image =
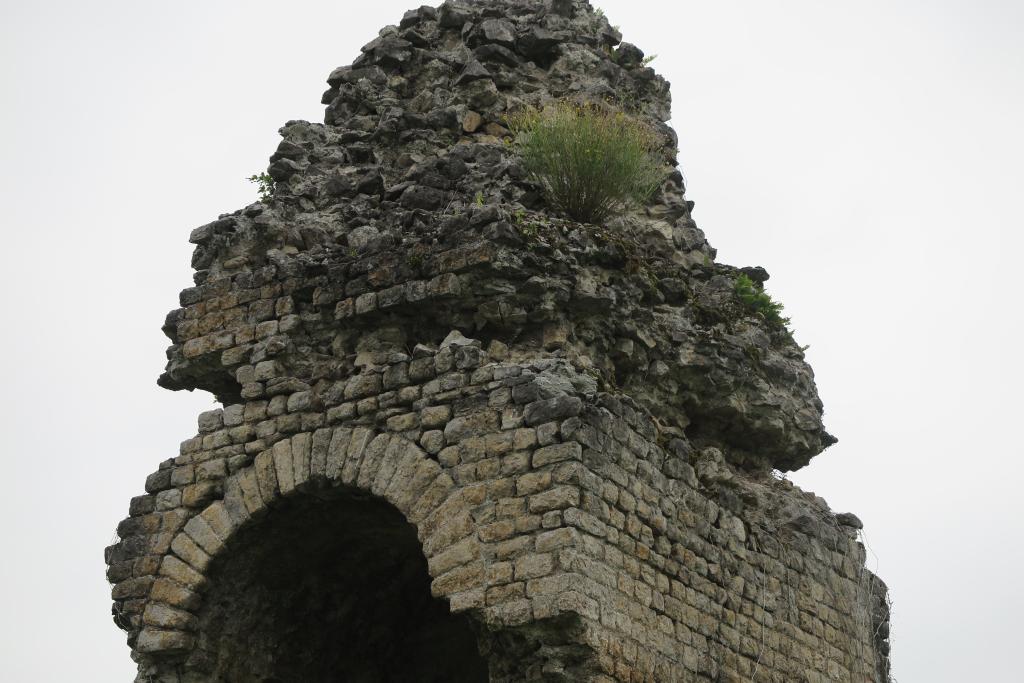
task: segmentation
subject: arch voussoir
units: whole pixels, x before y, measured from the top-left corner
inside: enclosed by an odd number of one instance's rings
[[[395,473],[400,460],[409,442],[397,436],[392,436],[382,459],[377,466],[376,472],[372,474],[367,487],[372,494],[386,499],[384,493],[387,487]]]
[[[283,439],[274,444],[271,450],[271,455],[277,482],[277,493],[282,496],[290,494],[295,488],[295,480],[293,468],[291,445],[290,439]]]
[[[250,515],[254,515],[258,513],[265,507],[265,503],[260,492],[254,468],[248,467],[237,473],[237,480],[241,492],[243,504]]]
[[[323,457],[316,460],[316,464],[311,466],[311,473],[315,476],[321,476],[330,481],[337,481],[342,480],[342,474],[348,455],[349,448],[355,447],[356,441],[361,438],[365,438],[370,434],[370,430],[361,427],[362,435],[353,440],[354,429],[349,428],[335,428],[333,432],[327,431],[327,436],[323,450]]]
[[[253,466],[260,495],[264,506],[268,505],[274,501],[279,493],[276,470],[273,458],[273,452],[270,450],[264,450],[255,457]]]
[[[329,466],[328,471],[328,478],[338,478],[343,484],[355,485],[356,481],[364,455],[375,434],[374,430],[366,427],[356,427],[351,432],[350,438],[346,443],[346,448],[337,453],[336,457],[340,463],[338,472],[332,477]],[[334,443],[332,439],[332,451],[334,451]]]
[[[476,536],[471,508],[483,501],[484,487],[459,488],[449,474],[418,445],[400,436],[361,426],[318,429],[283,439],[258,453],[250,464],[224,479],[224,495],[190,518],[174,536],[160,565],[159,577],[150,589],[142,615],[142,627],[135,642],[138,653],[159,658],[173,658],[191,651],[196,641],[196,631],[211,562],[228,552],[236,533],[258,519],[266,516],[277,501],[294,496],[319,481],[321,485],[349,487],[389,502],[415,527],[431,579],[431,593],[436,597],[449,599],[452,613],[483,606],[484,582],[483,546]]]
[[[423,492],[411,506],[407,518],[418,527],[430,515],[446,500],[456,488],[456,484],[447,472],[442,471],[427,486]]]
[[[308,432],[303,432],[292,436],[291,442],[292,468],[295,488],[301,488],[310,480],[311,472],[310,464],[311,458],[312,434]]]
[[[353,483],[355,487],[361,490],[368,491],[384,457],[391,440],[391,435],[381,433],[374,437],[366,448],[360,463],[358,473]]]
[[[240,472],[230,476],[225,482],[225,491],[223,502],[225,510],[235,525],[240,526],[246,522],[251,518],[251,514],[245,502],[245,496],[242,486]]]
[[[426,456],[424,451],[408,441],[403,453],[396,466],[394,475],[383,491],[382,496],[394,505],[407,517],[412,504],[430,482],[434,478],[440,473],[440,466]]]
[[[204,572],[210,561],[211,557],[200,545],[196,543],[190,535],[182,531],[177,534],[172,541],[170,548],[172,552],[199,572]]]

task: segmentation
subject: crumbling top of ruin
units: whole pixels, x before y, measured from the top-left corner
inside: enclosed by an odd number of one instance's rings
[[[811,369],[786,326],[756,314],[737,293],[737,281],[767,281],[764,269],[724,266],[695,223],[677,163],[668,84],[598,11],[582,0],[449,2],[410,11],[328,76],[324,124],[288,121],[268,167],[272,183],[262,200],[193,230],[195,277],[162,328],[171,340],[162,387],[212,392],[223,406],[199,415],[198,432],[149,476],[106,554],[115,623],[126,631],[141,683],[391,681],[499,682],[888,681],[888,608],[885,585],[866,569],[855,515],[833,513],[822,499],[771,473],[800,468],[835,440],[826,431]],[[618,108],[643,121],[660,137],[667,178],[647,203],[600,224],[579,223],[553,212],[517,155],[508,115],[565,100]]]
[[[283,311],[254,312],[260,329],[250,338],[211,328],[179,309],[170,314],[165,329],[173,341],[163,387],[212,390],[226,404],[245,396],[245,383],[236,377],[238,367],[271,359],[295,366],[296,377],[312,386],[350,365],[362,350],[351,347],[358,329],[379,329],[375,350],[403,350],[409,341],[438,343],[452,328],[507,345],[511,355],[545,352],[568,360],[592,379],[591,392],[616,390],[655,415],[664,438],[676,451],[715,445],[731,462],[753,468],[798,469],[835,440],[825,431],[812,371],[790,333],[746,309],[733,293],[740,270],[762,283],[768,277],[762,268],[739,269],[714,262],[715,252],[693,220],[677,162],[677,138],[670,126],[670,87],[604,17],[582,3],[495,2],[414,9],[364,47],[356,61],[329,74],[324,124],[289,121],[268,169],[276,184],[271,198],[222,217],[192,232],[196,287],[181,294],[183,307],[239,285],[254,291],[277,272],[295,284],[288,321],[311,334],[342,327],[349,338],[332,338],[330,347],[305,346],[270,321]],[[551,212],[509,145],[508,113],[565,99],[612,103],[647,121],[663,138],[664,161],[675,169],[648,205],[601,225],[576,224]]]

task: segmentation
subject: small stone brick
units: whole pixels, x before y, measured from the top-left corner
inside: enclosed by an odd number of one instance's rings
[[[541,513],[556,509],[562,509],[579,505],[580,490],[572,486],[561,486],[556,488],[531,496],[529,500],[529,511],[536,513]]]
[[[533,467],[537,468],[541,468],[547,465],[568,460],[581,460],[582,456],[582,449],[581,445],[575,442],[568,442],[546,446],[535,451],[532,458]]]
[[[423,433],[419,442],[426,452],[432,455],[437,455],[444,448],[445,440],[443,432],[439,430],[431,430]]]
[[[420,414],[420,422],[423,427],[428,428],[432,428],[443,427],[449,420],[451,416],[451,407],[447,405],[425,407]]]
[[[346,385],[345,390],[345,400],[357,399],[378,394],[381,390],[381,375],[374,373],[364,373],[351,378]]]

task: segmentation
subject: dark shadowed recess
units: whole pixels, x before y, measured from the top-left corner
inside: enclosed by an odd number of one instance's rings
[[[231,548],[213,569],[200,620],[200,643],[192,664],[209,672],[212,680],[242,683],[385,683],[407,681],[426,683],[483,683],[489,679],[468,616],[450,614],[447,603],[430,596],[430,580],[414,527],[390,504],[351,490],[335,489],[302,495],[282,501],[232,539]]]

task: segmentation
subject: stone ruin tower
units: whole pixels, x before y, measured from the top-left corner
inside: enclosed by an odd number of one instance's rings
[[[551,212],[509,145],[505,113],[562,99],[617,101],[663,136],[665,164],[676,165],[668,83],[643,63],[643,54],[583,0],[486,1],[411,10],[328,77],[325,123],[288,122],[270,162],[273,196],[193,230],[195,286],[184,290],[163,328],[172,341],[161,387],[211,391],[224,407],[199,415],[198,432],[149,477],[106,553],[115,623],[126,631],[140,682],[507,682],[532,681],[881,683],[888,680],[888,611],[884,584],[865,569],[856,516],[833,514],[823,501],[772,474],[798,469],[835,440],[825,431],[811,368],[788,332],[749,312],[733,292],[740,270],[721,264],[693,220],[679,171],[672,173],[647,205],[601,225],[576,224]],[[755,282],[768,278],[761,268],[745,268]]]

